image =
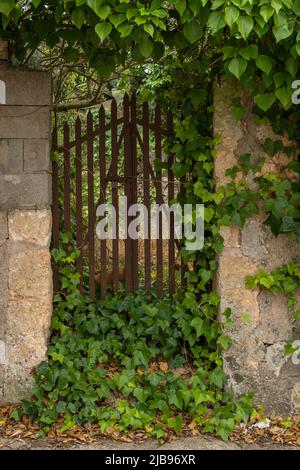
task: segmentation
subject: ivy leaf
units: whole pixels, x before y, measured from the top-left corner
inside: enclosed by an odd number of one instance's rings
[[[195,21],[194,20],[190,22],[185,24],[183,30],[184,35],[192,44],[199,40],[202,37],[203,33],[203,29],[201,25]]]
[[[277,97],[285,109],[287,109],[291,103],[291,92],[289,88],[287,87],[280,87],[282,88],[278,88],[275,92],[276,97]]]
[[[229,349],[228,348],[232,343],[232,339],[227,335],[223,335],[218,338],[217,344],[221,344],[219,345],[225,350]]]
[[[269,19],[273,16],[274,12],[274,10],[271,5],[263,5],[260,10],[260,14],[266,23],[268,23]]]
[[[235,57],[229,62],[228,67],[229,71],[238,79],[240,79],[247,67],[247,62],[244,58],[240,57]]]
[[[239,10],[233,6],[230,6],[225,8],[225,21],[229,26],[231,29],[233,25],[238,19],[239,17]]]
[[[186,0],[176,0],[175,7],[178,12],[181,17],[186,9]]]
[[[255,98],[255,102],[263,111],[267,111],[272,105],[276,99],[275,95],[271,93],[269,94],[258,94]]]
[[[144,29],[152,38],[154,34],[154,28],[152,24],[145,24],[144,27]]]
[[[133,25],[127,24],[122,24],[118,26],[117,29],[121,36],[121,38],[122,38],[126,37],[130,35],[133,29]]]
[[[212,12],[209,17],[208,20],[207,24],[208,26],[211,30],[214,35],[215,33],[226,25],[224,12]]]
[[[283,72],[276,72],[273,78],[276,88],[278,88],[284,83],[285,79],[285,73]]]
[[[256,63],[257,67],[268,75],[271,72],[272,68],[272,61],[270,57],[266,55],[259,55],[256,60]]]
[[[197,336],[198,337],[200,337],[203,333],[204,329],[203,326],[203,320],[199,317],[195,318],[191,321],[191,326],[195,328]]]
[[[139,44],[139,49],[144,58],[148,58],[151,56],[153,49],[153,42],[148,36],[144,36],[142,40]]]
[[[296,77],[297,72],[298,68],[296,60],[292,57],[288,57],[287,61],[286,59],[285,67],[286,71],[288,71],[292,77]]]
[[[14,8],[15,6],[15,0],[1,0],[0,5],[0,13],[2,13],[6,16],[8,17]]]
[[[189,0],[188,5],[189,3],[189,7],[193,13],[193,14],[195,17],[200,10],[201,6],[201,2],[198,0]]]
[[[78,29],[82,29],[81,28],[85,20],[85,15],[83,9],[79,8],[76,8],[73,12],[71,16],[71,19],[72,21]]]
[[[293,33],[293,29],[288,27],[288,24],[284,24],[278,27],[276,26],[273,27],[273,33],[276,39],[277,44],[278,42],[287,38]]]
[[[238,29],[243,39],[246,40],[251,32],[253,28],[254,23],[252,17],[250,16],[240,16],[238,19],[237,23],[238,25]]]
[[[99,37],[102,43],[107,37],[108,37],[112,30],[112,26],[110,23],[106,22],[101,22],[103,23],[99,23],[95,26],[95,30]]]
[[[278,14],[282,7],[282,0],[271,0],[271,4],[274,9],[276,12]]]
[[[209,379],[212,384],[218,387],[222,387],[223,383],[225,379],[225,375],[223,371],[220,367],[216,367],[209,375]]]
[[[240,55],[247,60],[252,59],[256,59],[258,54],[258,47],[255,43],[244,48],[241,48],[239,52]]]
[[[110,6],[106,5],[101,5],[97,7],[97,12],[98,17],[104,20],[108,17],[111,11],[111,10]]]
[[[189,168],[187,164],[183,164],[178,162],[174,162],[171,167],[172,172],[173,172],[175,177],[179,178],[187,174]]]
[[[226,46],[222,48],[223,55],[223,59],[224,61],[230,59],[228,58],[232,58],[234,55],[236,50],[233,46]]]

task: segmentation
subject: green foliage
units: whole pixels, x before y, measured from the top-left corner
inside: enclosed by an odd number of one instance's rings
[[[252,289],[258,286],[271,291],[275,295],[282,293],[287,297],[289,309],[293,311],[294,319],[300,319],[300,308],[295,309],[297,302],[296,295],[300,285],[300,266],[299,261],[295,260],[281,266],[277,268],[270,273],[267,273],[263,270],[261,268],[255,276],[247,276],[245,285],[248,289]]]
[[[223,68],[228,75],[244,80],[244,84],[253,91],[258,108],[264,111],[278,105],[288,110],[291,106],[291,84],[297,75],[300,49],[299,30],[300,7],[298,1],[278,0],[270,2],[258,0],[229,1],[203,0],[171,0],[167,1],[107,0],[100,2],[96,0],[37,0],[27,3],[25,8],[22,1],[4,0],[0,6],[0,37],[11,40],[14,45],[16,58],[21,62],[43,42],[52,47],[62,41],[72,54],[73,61],[76,62],[76,50],[84,55],[88,64],[97,70],[100,75],[107,77],[130,57],[141,62],[149,58],[157,61],[164,55],[165,49],[183,54],[190,50],[199,50],[212,64],[219,63],[223,57]],[[280,73],[282,83],[278,87],[278,77]]]
[[[121,292],[114,296],[108,295],[106,299],[95,303],[80,294],[77,288],[78,280],[74,265],[79,252],[72,247],[71,234],[62,234],[61,248],[53,251],[53,257],[60,267],[61,279],[61,292],[55,296],[52,323],[52,338],[48,350],[48,361],[40,364],[35,375],[36,384],[32,400],[23,400],[22,410],[33,420],[38,420],[46,434],[53,424],[60,420],[62,429],[67,430],[76,424],[97,423],[104,434],[110,427],[120,431],[145,429],[148,433],[161,439],[169,428],[180,434],[182,426],[192,420],[207,432],[215,432],[226,440],[236,424],[248,420],[252,410],[251,396],[244,397],[238,402],[233,402],[229,393],[223,391],[225,375],[222,369],[221,352],[229,346],[230,338],[222,334],[220,323],[215,321],[216,311],[215,306],[219,300],[213,296],[205,296],[200,304],[196,300],[195,294],[185,293],[166,300],[149,299],[142,293],[127,295]],[[20,419],[21,414],[19,410],[12,418]]]
[[[216,255],[222,248],[221,225],[237,224],[242,227],[251,215],[260,213],[262,203],[266,216],[265,221],[276,235],[282,233],[300,238],[299,183],[277,174],[258,175],[264,160],[252,163],[249,154],[241,155],[238,166],[226,171],[231,180],[227,187],[215,189],[212,171],[217,138],[212,138],[212,114],[211,84],[217,75],[224,72],[229,78],[240,80],[253,96],[253,110],[258,122],[271,122],[274,132],[299,141],[298,119],[299,111],[292,108],[291,97],[292,83],[297,75],[300,50],[300,1],[282,0],[172,0],[168,1],[94,0],[34,0],[23,9],[23,2],[6,0],[0,4],[1,23],[0,36],[14,43],[16,60],[23,62],[42,42],[52,47],[64,40],[64,57],[67,62],[75,62],[79,52],[102,77],[109,77],[129,59],[142,64],[147,60],[147,68],[155,72],[140,82],[135,76],[129,83],[147,100],[154,100],[167,108],[171,105],[175,116],[174,135],[167,143],[166,151],[176,156],[172,169],[176,177],[188,176],[184,189],[178,196],[179,203],[204,203],[206,227],[204,248],[201,253],[180,250],[184,261],[193,268],[186,273],[187,289],[170,302],[153,300],[151,304],[142,295],[110,298],[94,305],[77,292],[78,277],[73,266],[77,251],[70,250],[69,243],[52,254],[61,267],[62,293],[55,298],[56,307],[52,325],[54,333],[49,351],[49,361],[40,366],[36,379],[35,400],[23,403],[26,413],[48,426],[63,415],[65,430],[75,423],[98,422],[103,431],[111,426],[121,430],[143,428],[161,438],[165,426],[179,432],[188,415],[208,432],[216,432],[225,439],[237,421],[248,419],[251,405],[248,398],[234,404],[223,390],[224,376],[221,367],[220,351],[230,345],[230,338],[221,334],[220,324],[216,321],[219,298],[212,290],[212,279],[217,266]],[[246,279],[249,287],[260,286],[288,294],[290,308],[294,307],[295,294],[299,281],[299,267],[292,262],[268,274],[260,271],[257,276]],[[273,156],[280,150],[288,152],[280,141],[267,140],[264,149]],[[248,113],[236,98],[233,108],[235,119],[244,119]],[[149,365],[158,361],[168,362],[168,369],[149,372]],[[190,375],[182,378],[176,369],[191,367]],[[294,161],[288,166],[299,174],[299,161]],[[248,185],[248,173],[254,176],[254,185]],[[225,311],[226,325],[231,324],[230,313]]]

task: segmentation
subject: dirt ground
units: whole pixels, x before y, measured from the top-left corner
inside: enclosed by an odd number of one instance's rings
[[[33,440],[28,438],[8,437],[0,435],[0,450],[150,450],[177,450],[181,451],[192,450],[300,450],[300,446],[292,446],[285,444],[274,443],[270,440],[265,439],[249,444],[242,442],[224,442],[216,437],[202,435],[195,437],[178,438],[171,441],[160,446],[153,440],[146,440],[129,443],[102,438],[97,438],[92,443],[72,442],[64,442],[64,439],[59,439],[55,438],[51,439],[39,439]]]

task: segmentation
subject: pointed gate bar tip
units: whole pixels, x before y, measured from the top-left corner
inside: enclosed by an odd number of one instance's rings
[[[105,109],[103,104],[102,103],[99,109],[99,116],[105,115]]]
[[[75,123],[75,127],[81,126],[81,120],[79,116],[79,114],[76,118]]]
[[[126,92],[123,99],[123,104],[129,106],[130,99],[128,93]]]
[[[89,110],[87,114],[87,123],[88,125],[92,123],[93,123],[93,116],[91,111]]]

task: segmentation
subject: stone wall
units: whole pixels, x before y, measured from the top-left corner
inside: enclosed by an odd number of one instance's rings
[[[30,394],[33,382],[32,371],[45,357],[52,306],[52,277],[49,247],[51,235],[51,181],[49,148],[50,128],[51,81],[48,74],[9,66],[4,62],[6,51],[5,43],[0,43],[0,82],[5,84],[5,103],[0,106],[0,402],[14,402]]]
[[[221,298],[221,312],[230,307],[233,313],[234,326],[229,333],[233,338],[233,344],[224,356],[224,368],[229,377],[229,384],[236,396],[251,390],[255,391],[255,403],[262,403],[269,412],[287,413],[300,411],[300,365],[293,364],[291,360],[286,358],[283,351],[285,342],[293,337],[295,324],[284,297],[277,297],[261,289],[247,290],[244,286],[245,275],[257,273],[259,266],[269,271],[296,257],[300,258],[300,245],[282,236],[274,237],[269,228],[263,224],[263,214],[250,219],[242,230],[235,227],[223,228],[224,248],[219,258],[219,267],[216,279],[216,288]],[[267,159],[263,171],[281,171],[286,159],[286,155],[277,155],[271,162],[264,153],[262,144],[267,137],[275,137],[269,127],[255,125],[251,116],[241,122],[237,122],[233,117],[230,110],[233,96],[240,95],[245,105],[249,104],[246,94],[242,94],[236,89],[233,82],[229,83],[224,79],[221,84],[215,86],[214,101],[214,132],[221,136],[221,142],[218,146],[215,164],[215,174],[218,185],[224,185],[228,180],[225,175],[226,169],[236,165],[238,156],[249,152],[252,156],[253,161],[264,155]],[[246,313],[249,317],[249,322],[242,321]]]

